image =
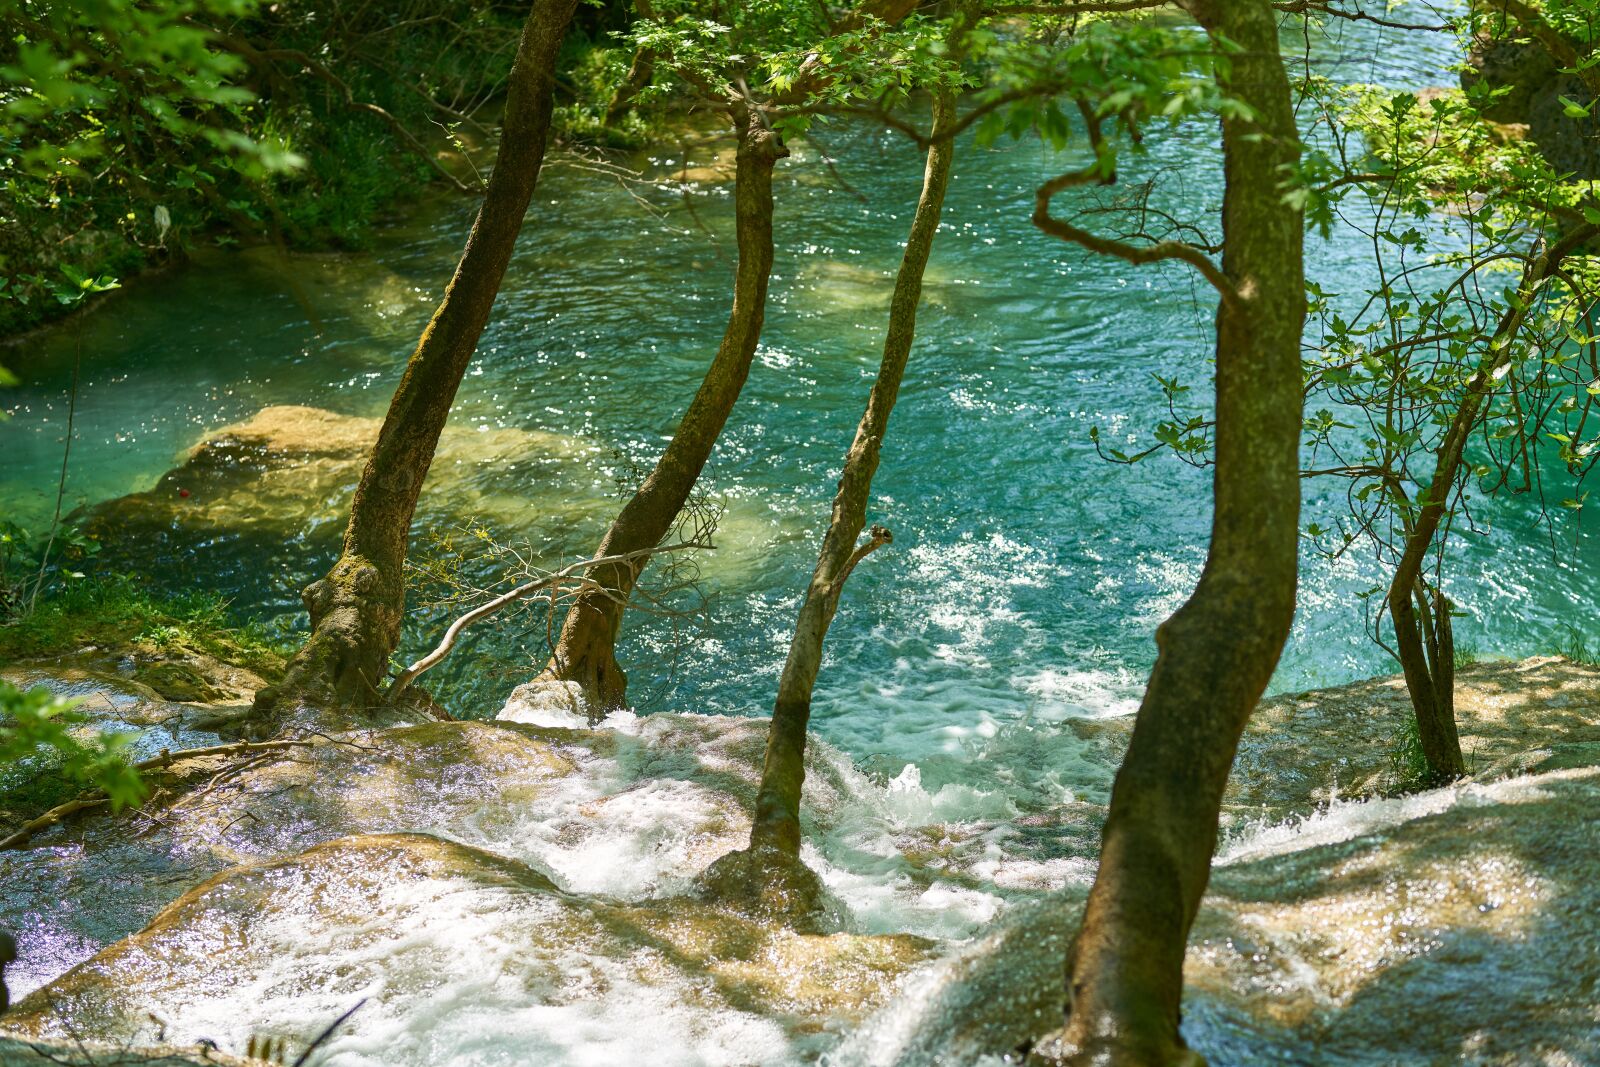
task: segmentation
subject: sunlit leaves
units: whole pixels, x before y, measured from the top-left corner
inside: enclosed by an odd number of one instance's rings
[[[99,732],[86,727],[86,720],[75,710],[80,701],[59,698],[41,686],[27,691],[0,680],[0,774],[26,772],[30,763],[46,762],[52,772],[79,786],[90,786],[103,790],[115,809],[138,804],[148,792],[137,771],[130,766],[126,754],[131,735]]]

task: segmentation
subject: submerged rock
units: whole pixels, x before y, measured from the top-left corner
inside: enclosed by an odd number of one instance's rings
[[[273,405],[240,422],[211,431],[185,454],[180,465],[164,475],[153,488],[92,506],[85,515],[87,531],[112,544],[133,534],[183,536],[190,542],[203,537],[265,535],[283,538],[337,532],[348,514],[349,501],[382,421],[298,405]],[[500,509],[500,493],[474,476],[473,472],[528,468],[549,474],[592,450],[577,440],[559,435],[508,428],[475,429],[453,425],[445,430],[429,471],[430,483],[450,482],[449,496],[460,515],[492,514]],[[590,499],[575,486],[565,486],[579,502]]]

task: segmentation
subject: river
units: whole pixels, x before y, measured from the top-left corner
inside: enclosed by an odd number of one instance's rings
[[[916,762],[926,787],[984,784],[1029,807],[1072,787],[1070,745],[1045,745],[1067,718],[1131,712],[1153,658],[1153,628],[1189,594],[1204,560],[1209,474],[1164,457],[1120,467],[1095,455],[1090,428],[1133,451],[1165,413],[1153,373],[1178,374],[1206,390],[1213,299],[1184,268],[1138,269],[1052,241],[1027,224],[1036,184],[1082,159],[1080,145],[1059,156],[1029,141],[983,146],[962,142],[928,278],[915,351],[876,483],[872,515],[897,537],[853,576],[819,682],[812,728],[863,765],[891,775]],[[473,205],[440,196],[402,210],[364,254],[282,257],[269,249],[204,253],[191,268],[144,281],[99,313],[26,343],[23,386],[8,392],[0,502],[8,517],[38,528],[53,506],[72,360],[81,350],[82,378],[67,496],[74,507],[149,488],[205,432],[277,403],[377,416],[459,252]],[[727,509],[715,552],[702,555],[703,614],[629,616],[620,653],[638,710],[765,714],[841,463],[877,363],[891,285],[921,174],[917,151],[900,135],[845,125],[821,129],[778,168],[776,269],[764,339],[743,397],[701,483]],[[504,541],[527,540],[541,562],[569,561],[593,550],[631,466],[652,464],[697,384],[724,326],[733,264],[729,186],[627,185],[570,162],[549,168],[452,419],[461,427],[536,430],[575,442],[580,458],[485,463],[456,475],[499,503],[489,515],[463,514],[448,498],[423,499],[418,540],[476,518]],[[1462,610],[1457,646],[1499,656],[1547,651],[1600,604],[1600,556],[1591,531],[1546,527],[1528,497],[1479,500],[1480,533],[1454,553],[1447,588]],[[1368,637],[1357,593],[1383,577],[1360,553],[1334,564],[1306,550],[1297,622],[1272,689],[1290,692],[1394,669]],[[185,559],[150,564],[156,583],[226,592],[237,614],[299,624],[297,590],[327,565],[336,523],[279,544],[196,543]],[[484,632],[430,683],[458,714],[489,714],[538,665],[543,627],[527,624]],[[1451,82],[1452,51],[1436,40],[1368,28],[1313,42],[1324,72],[1411,88]],[[1196,121],[1154,131],[1124,181],[1158,177],[1164,204],[1187,217],[1211,218],[1221,196],[1214,128]],[[1368,238],[1345,227],[1308,244],[1308,274],[1329,291],[1357,292],[1370,282]],[[1342,487],[1308,482],[1306,520],[1329,524],[1342,508]],[[685,152],[664,145],[629,162],[651,177],[671,177]],[[443,616],[419,610],[406,631],[406,656],[432,643]]]

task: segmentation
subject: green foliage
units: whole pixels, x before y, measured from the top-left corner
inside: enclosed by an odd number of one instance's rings
[[[872,17],[846,18],[832,25],[824,7],[804,0],[774,0],[729,6],[682,0],[655,5],[655,18],[638,22],[618,39],[654,60],[654,80],[637,98],[642,102],[658,101],[672,95],[688,94],[720,103],[739,100],[760,105],[774,128],[786,136],[800,136],[815,122],[827,121],[828,112],[867,102],[879,108],[893,108],[918,89],[964,84],[965,76],[950,47],[951,23],[915,15],[893,24]]]
[[[12,307],[0,306],[0,326],[49,313],[29,306],[44,300],[65,309],[116,285],[115,275],[138,265],[149,251],[165,245],[174,212],[184,216],[182,189],[218,191],[298,164],[298,159],[248,135],[246,112],[254,96],[234,82],[244,66],[239,57],[211,47],[204,21],[240,18],[254,8],[254,0],[171,0],[155,5],[125,0],[15,1],[10,37],[0,45],[0,211],[0,294]],[[168,225],[157,222],[158,206]]]
[[[1101,117],[1114,119],[1137,147],[1143,125],[1152,121],[1174,124],[1200,113],[1238,114],[1243,105],[1222,96],[1214,76],[1224,59],[1190,35],[1149,20],[1120,18],[1113,20],[1039,20],[1021,34],[982,29],[970,35],[973,58],[988,70],[987,84],[976,96],[979,109],[989,109],[976,128],[980,144],[1031,133],[1059,152],[1074,137],[1074,125],[1061,102],[1079,102]],[[1099,166],[1107,177],[1115,172],[1115,142],[1107,141]]]
[[[30,615],[0,626],[0,661],[75,651],[88,646],[107,648],[147,645],[156,650],[190,649],[269,675],[279,673],[288,650],[283,642],[256,625],[235,626],[228,617],[226,601],[212,594],[199,592],[162,597],[129,576],[90,577],[64,586],[42,600]]]
[[[148,791],[125,757],[130,736],[84,729],[85,719],[74,710],[79,702],[58,697],[42,686],[26,691],[0,680],[0,807],[15,811],[34,811],[52,807],[84,787],[102,789],[115,809],[138,804]]]
[[[1388,759],[1390,774],[1397,787],[1396,791],[1403,793],[1428,788],[1432,783],[1432,773],[1425,756],[1415,718],[1407,714],[1401,719],[1398,730],[1389,750]]]
[[[81,569],[99,553],[101,545],[76,526],[64,524],[56,528],[53,536],[35,536],[15,523],[0,520],[0,625],[29,613],[39,599],[39,595],[54,587],[83,579],[86,573]]]
[[[1577,663],[1589,666],[1600,667],[1600,648],[1593,647],[1583,631],[1569,624],[1563,624],[1561,636],[1554,642],[1554,653]]]
[[[146,266],[180,258],[195,242],[268,242],[307,247],[358,247],[382,212],[435,176],[431,153],[462,143],[445,128],[470,125],[474,141],[489,136],[472,114],[499,94],[523,14],[483,0],[334,7],[299,2],[263,4],[258,0],[9,0],[6,37],[0,41],[0,332],[11,332],[61,313]]]

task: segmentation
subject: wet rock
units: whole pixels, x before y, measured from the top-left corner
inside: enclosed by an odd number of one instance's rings
[[[766,719],[618,712],[593,725],[564,692],[520,691],[495,722],[441,722],[320,738],[291,749],[177,763],[146,813],[87,819],[44,833],[26,853],[0,854],[0,922],[21,934],[20,990],[77,995],[73,1009],[125,1042],[166,1037],[183,1043],[210,1035],[236,1051],[252,1032],[296,1041],[370,991],[383,997],[338,1049],[340,1063],[482,1062],[510,1047],[541,1061],[572,1062],[580,1049],[613,1062],[742,1063],[809,1061],[850,1033],[829,1063],[965,1063],[1037,1036],[1059,1013],[1062,958],[1092,873],[1103,807],[1081,799],[1026,813],[924,790],[913,772],[874,782],[824,742],[809,745],[803,860],[816,877],[794,895],[828,902],[827,922],[796,926],[787,909],[730,907],[727,893],[695,898],[708,866],[746,846],[766,734]],[[1594,1058],[1576,1036],[1582,991],[1557,989],[1557,973],[1596,974],[1595,937],[1579,926],[1600,904],[1590,898],[1600,771],[1569,771],[1356,804],[1346,782],[1368,772],[1378,792],[1405,698],[1395,678],[1268,701],[1241,750],[1242,779],[1190,958],[1189,1034],[1214,1062],[1427,1063],[1437,1047],[1486,1050],[1484,1063],[1512,1062],[1513,1009],[1533,1016],[1530,1045],[1556,1063]],[[1578,763],[1593,753],[1599,671],[1545,659],[1477,666],[1461,673],[1463,732],[1484,776]],[[1064,725],[1114,767],[1128,723]],[[1498,1009],[1468,987],[1495,987],[1530,976]],[[1440,1017],[1410,1030],[1399,1012],[1410,997]],[[26,1025],[53,1033],[32,999]],[[129,700],[164,701],[137,682]],[[1522,950],[1550,955],[1524,967]]]
[[[1194,929],[1185,969],[1184,1034],[1214,1067],[1264,1063],[1371,1065],[1591,1063],[1600,1058],[1595,975],[1600,975],[1600,869],[1600,771],[1590,768],[1349,805],[1307,823],[1262,834],[1223,851]],[[1064,996],[1063,962],[1083,900],[1079,892],[1013,912],[999,927],[908,981],[904,991],[832,1054],[830,1062],[853,1067],[963,1063],[1010,1051],[1058,1024]]]
[[[799,859],[771,847],[741,849],[721,856],[696,881],[697,895],[706,902],[732,909],[759,922],[773,923],[804,932],[821,932],[840,929],[844,921],[844,910],[838,901],[829,896],[820,877]]]
[[[1393,676],[1366,680],[1339,687],[1264,700],[1251,719],[1237,757],[1225,801],[1238,819],[1253,813],[1280,818],[1292,812],[1304,812],[1339,797],[1378,796],[1400,786],[1391,757],[1412,712],[1402,677]],[[1581,746],[1567,751],[1569,757],[1600,741],[1600,669],[1557,657],[1537,657],[1520,661],[1490,661],[1465,667],[1456,674],[1456,718],[1469,773],[1485,780],[1534,768],[1552,746]]]
[[[579,683],[541,679],[517,685],[496,717],[500,721],[522,722],[538,724],[557,721],[568,724],[586,723],[588,710],[582,687]]]
[[[1186,964],[1189,1039],[1218,1063],[1261,1062],[1282,1048],[1319,1063],[1497,1064],[1590,1063],[1600,1059],[1600,1026],[1594,977],[1600,974],[1600,870],[1600,772],[1592,768],[1440,790],[1401,800],[1358,805],[1309,821],[1298,833],[1240,849],[1218,867]]]
[[[162,906],[213,874],[236,864],[296,852],[318,842],[353,833],[430,828],[471,840],[492,841],[515,833],[518,820],[508,817],[506,805],[527,805],[577,768],[568,738],[512,724],[436,723],[360,735],[342,736],[292,748],[182,760],[150,778],[157,791],[141,810],[121,816],[92,816],[67,823],[33,838],[26,850],[0,853],[0,924],[17,932],[22,958],[10,973],[15,988],[33,989],[116,939],[141,928]]]
[[[152,688],[163,698],[169,701],[195,703],[209,703],[217,701],[225,695],[223,691],[211,685],[199,671],[187,665],[173,662],[166,662],[152,665],[136,672],[138,680]]]
[[[487,1032],[498,1034],[523,1062],[554,1062],[582,1052],[596,1062],[744,1064],[779,1061],[858,1020],[892,994],[900,977],[927,957],[929,945],[911,937],[846,935],[810,937],[747,921],[690,901],[632,906],[569,897],[529,866],[419,833],[342,838],[297,855],[228,872],[180,897],[139,934],[118,943],[20,1003],[5,1025],[25,1035],[61,1036],[66,1021],[114,1041],[146,1042],[162,1027],[173,1041],[208,1037],[226,1049],[242,1048],[251,1034],[272,1034],[303,1043],[330,1019],[365,997],[367,1002],[325,1049],[343,1064],[489,1063],[496,1055]]]
[[[1366,679],[1340,686],[1267,698],[1255,710],[1240,744],[1224,801],[1224,824],[1281,819],[1294,814],[1304,814],[1336,800],[1387,795],[1403,788],[1392,759],[1397,743],[1413,714],[1403,677],[1396,675]],[[1458,728],[1470,776],[1481,781],[1561,767],[1600,765],[1600,689],[1600,668],[1550,656],[1475,663],[1457,671],[1455,699]],[[1107,765],[1118,765],[1133,727],[1132,716],[1067,724]]]
[[[275,658],[259,652],[254,658],[272,660],[258,665],[262,672],[222,661],[208,653],[176,643],[158,645],[135,637],[114,647],[91,647],[76,652],[32,658],[0,669],[0,678],[25,690],[41,685],[56,695],[79,702],[75,710],[95,730],[134,734],[131,752],[137,759],[154,755],[163,747],[180,748],[215,743],[225,726],[248,713],[253,696],[281,667]]]
[[[140,928],[164,904],[229,865],[290,854],[322,841],[350,834],[424,830],[513,857],[542,871],[564,890],[635,901],[683,894],[712,861],[747,844],[765,724],[743,719],[691,716],[620,717],[621,728],[508,722],[440,722],[319,738],[296,748],[178,761],[154,779],[158,794],[140,812],[82,818],[37,836],[25,852],[0,853],[0,925],[10,924],[23,938],[23,957],[16,973],[22,988],[34,988],[111,942]],[[804,812],[806,824],[817,835],[836,824],[858,784],[839,753],[820,745],[810,764],[817,787]]]
[[[133,1047],[112,1044],[91,1039],[19,1039],[0,1034],[0,1064],[4,1067],[107,1067],[114,1064],[124,1067],[261,1067],[263,1061],[226,1055],[204,1045],[188,1050],[156,1045]]]

